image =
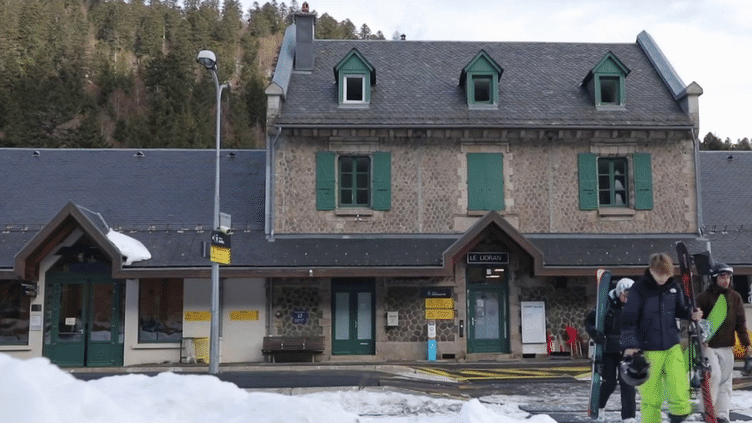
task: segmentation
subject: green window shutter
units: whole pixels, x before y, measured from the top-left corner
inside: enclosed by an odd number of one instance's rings
[[[389,210],[391,207],[391,153],[385,152],[375,152],[372,154],[373,168],[373,187],[372,208],[375,210]]]
[[[316,173],[316,204],[317,210],[332,210],[336,208],[335,163],[336,154],[333,152],[321,151],[316,153],[316,162],[317,166]]]
[[[501,210],[505,208],[504,197],[503,154],[497,153],[467,153],[468,210]]]
[[[635,180],[635,209],[640,210],[650,210],[653,208],[652,175],[651,156],[647,153],[633,154],[633,160]]]
[[[582,153],[578,155],[579,188],[580,210],[596,210],[598,207],[598,195],[597,172],[597,158],[595,154],[589,153]]]

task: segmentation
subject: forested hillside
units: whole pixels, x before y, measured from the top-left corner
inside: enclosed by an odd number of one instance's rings
[[[300,7],[295,0],[289,6],[275,1],[243,11],[239,0],[171,0],[146,2],[142,0],[0,0],[0,147],[99,148],[104,147],[163,148],[214,148],[216,93],[211,75],[194,60],[199,50],[210,49],[218,55],[220,81],[229,81],[232,89],[223,91],[222,144],[224,148],[262,148],[264,144],[265,98],[264,94],[283,33]],[[326,13],[318,17],[317,36],[321,38],[384,38],[380,31],[374,36],[364,23],[359,31],[349,20],[338,22]]]

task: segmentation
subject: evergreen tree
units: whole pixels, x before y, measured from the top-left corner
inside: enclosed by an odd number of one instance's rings
[[[360,31],[358,35],[360,40],[369,40],[372,36],[371,31],[367,24],[364,23],[361,27]]]

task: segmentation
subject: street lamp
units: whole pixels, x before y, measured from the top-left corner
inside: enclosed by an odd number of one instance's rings
[[[212,75],[215,84],[216,94],[216,154],[215,177],[215,188],[213,218],[213,230],[219,230],[220,198],[220,133],[221,111],[221,96],[222,90],[228,86],[227,84],[219,84],[217,73],[218,66],[216,56],[214,52],[207,50],[203,50],[199,52],[196,60],[208,70]],[[219,263],[212,260],[211,267],[211,279],[212,283],[211,304],[210,354],[209,373],[214,374],[218,374],[219,358]]]

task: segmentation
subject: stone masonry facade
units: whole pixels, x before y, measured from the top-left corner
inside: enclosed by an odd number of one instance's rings
[[[628,233],[695,232],[697,227],[694,204],[689,203],[695,196],[692,134],[686,131],[484,130],[295,129],[285,131],[278,143],[274,171],[275,184],[274,229],[279,233],[462,233],[477,216],[467,210],[466,159],[467,152],[494,152],[503,154],[506,210],[498,211],[522,233]],[[368,154],[376,151],[391,152],[391,207],[390,211],[350,210],[316,211],[316,151],[332,151],[342,154]],[[654,208],[650,211],[630,210],[625,214],[614,214],[604,210],[580,210],[577,161],[579,153],[594,153],[600,156],[628,156],[633,153],[650,153],[652,164]],[[630,192],[634,192],[633,180],[630,176]]]

